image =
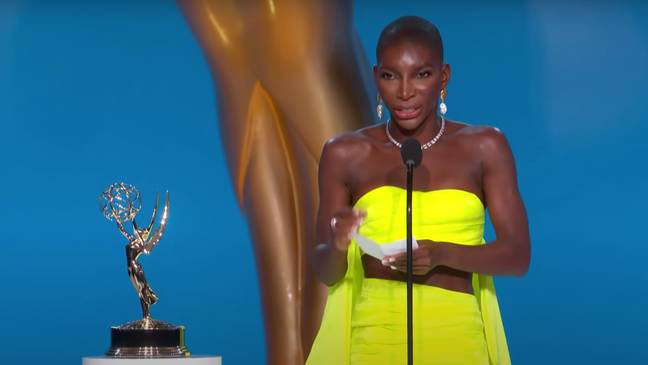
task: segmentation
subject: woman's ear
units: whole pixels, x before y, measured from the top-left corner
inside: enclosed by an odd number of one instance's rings
[[[451,72],[451,66],[448,64],[444,64],[442,67],[442,74],[441,83],[442,89],[446,88],[450,80]]]

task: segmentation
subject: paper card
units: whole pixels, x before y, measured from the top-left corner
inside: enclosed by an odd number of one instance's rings
[[[406,251],[406,246],[407,242],[406,239],[399,240],[384,244],[379,244],[374,241],[359,234],[355,233],[353,237],[358,245],[364,253],[381,260],[386,256],[389,256],[404,252]],[[415,238],[413,236],[412,241],[412,249],[415,250],[419,247]]]

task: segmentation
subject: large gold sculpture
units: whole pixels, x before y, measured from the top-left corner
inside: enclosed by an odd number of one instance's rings
[[[315,216],[318,203],[317,182],[317,167],[323,143],[335,134],[367,125],[374,117],[372,111],[373,96],[367,91],[371,81],[370,69],[352,25],[352,2],[343,0],[179,0],[179,5],[206,55],[217,89],[221,136],[239,202],[248,219],[256,257],[266,332],[268,364],[277,365],[303,364],[318,329],[326,295],[326,287],[317,281],[311,268],[308,256],[315,244]]]

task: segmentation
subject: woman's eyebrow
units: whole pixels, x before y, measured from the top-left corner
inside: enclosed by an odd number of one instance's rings
[[[427,62],[417,67],[420,69],[425,68],[432,68],[436,66],[434,64],[430,62]]]

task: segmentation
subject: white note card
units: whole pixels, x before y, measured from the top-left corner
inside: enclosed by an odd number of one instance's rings
[[[381,260],[386,256],[389,256],[404,252],[406,251],[406,239],[399,240],[384,244],[379,244],[374,241],[359,234],[355,233],[353,237],[358,245],[364,253]],[[412,236],[412,249],[415,250],[419,247],[416,239]]]

